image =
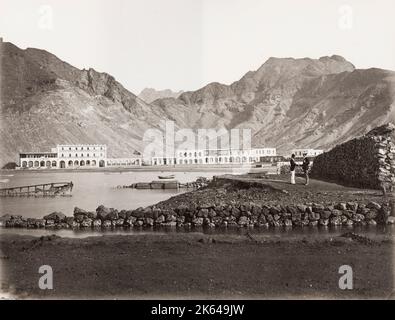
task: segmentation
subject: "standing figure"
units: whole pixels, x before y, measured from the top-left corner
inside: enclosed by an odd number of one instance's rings
[[[291,180],[291,184],[295,184],[295,169],[296,165],[295,158],[295,154],[293,154],[291,155],[290,166]]]
[[[306,187],[309,183],[309,168],[310,162],[307,156],[307,153],[304,153],[303,156],[304,156],[303,161],[302,168],[304,172],[306,181],[305,183]]]

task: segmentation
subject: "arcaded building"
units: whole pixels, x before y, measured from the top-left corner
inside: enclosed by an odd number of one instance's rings
[[[55,148],[52,148],[51,152],[40,152],[20,153],[19,157],[20,159],[20,168],[71,168],[94,167],[106,167],[107,151],[107,146],[98,144],[80,144],[78,145],[59,145]]]
[[[152,157],[151,161],[152,165],[195,165],[199,164],[204,165],[229,164],[250,164],[258,162],[264,157],[271,156],[276,156],[276,148],[253,148],[251,149],[212,149],[190,150],[179,150],[175,151],[174,157]]]

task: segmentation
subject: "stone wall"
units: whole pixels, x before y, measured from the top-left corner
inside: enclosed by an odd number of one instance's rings
[[[356,138],[335,147],[331,150],[315,157],[311,172],[311,176],[318,179],[336,182],[345,185],[363,188],[383,189],[386,191],[392,191],[395,181],[395,164],[394,160],[395,152],[394,136],[395,128],[394,124],[390,123],[374,129],[364,136]]]
[[[354,202],[340,203],[329,205],[314,203],[295,205],[258,205],[251,203],[241,203],[225,205],[199,207],[182,205],[172,210],[153,207],[141,208],[134,210],[118,210],[111,208],[107,208],[101,205],[92,213],[76,207],[72,217],[66,217],[63,213],[57,212],[52,213],[40,219],[19,216],[6,215],[0,218],[0,226],[12,228],[51,229],[100,229],[158,227],[183,227],[187,228],[200,227],[214,228],[219,227],[261,227],[265,228],[274,227],[331,226],[342,226],[391,224],[395,223],[395,217],[391,215],[391,208],[389,203],[382,203],[370,202],[366,204]]]

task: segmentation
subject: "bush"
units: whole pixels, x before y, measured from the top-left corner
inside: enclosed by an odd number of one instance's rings
[[[18,163],[13,162],[9,162],[3,166],[2,169],[8,169],[6,170],[14,169],[19,166],[16,164]]]

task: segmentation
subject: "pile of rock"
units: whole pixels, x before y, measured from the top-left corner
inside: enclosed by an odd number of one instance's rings
[[[57,212],[52,213],[41,219],[24,218],[20,216],[13,216],[7,215],[0,218],[0,225],[7,227],[60,229],[112,228],[155,227],[228,227],[232,226],[239,227],[276,227],[309,226],[374,225],[387,223],[392,225],[395,221],[395,217],[391,216],[391,209],[389,203],[379,204],[373,201],[366,204],[353,202],[326,204],[310,203],[290,206],[274,205],[270,206],[247,203],[224,205],[189,206],[181,205],[174,210],[164,209],[156,207],[139,208],[135,210],[118,210],[101,205],[93,212],[75,207],[73,217],[66,217],[63,213]]]
[[[385,192],[392,191],[395,183],[395,148],[394,139],[395,125],[390,123],[374,129],[364,136],[349,141],[337,146],[331,150],[320,155],[315,158],[311,174],[315,178],[334,181],[346,185],[357,187],[366,188],[381,189]]]

